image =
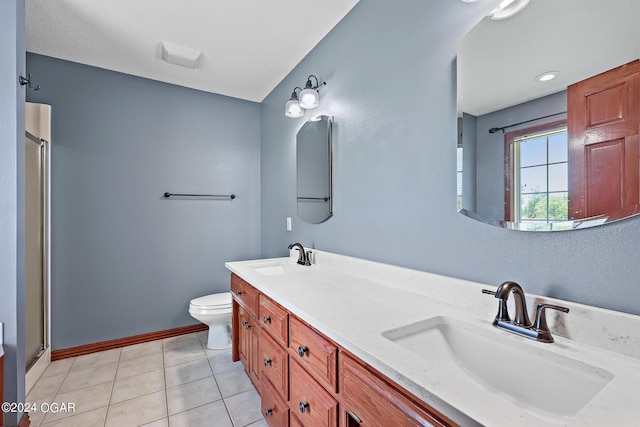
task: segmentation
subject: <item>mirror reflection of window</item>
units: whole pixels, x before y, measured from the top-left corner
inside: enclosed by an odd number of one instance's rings
[[[508,151],[511,155],[507,163],[511,171],[512,179],[507,192],[510,209],[509,216],[512,221],[523,223],[534,227],[568,220],[568,156],[567,127],[563,127],[547,130],[533,134],[515,137],[508,140],[510,147]]]

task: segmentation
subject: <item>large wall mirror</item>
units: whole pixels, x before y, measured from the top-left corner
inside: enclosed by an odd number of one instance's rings
[[[296,136],[297,178],[297,206],[298,216],[307,223],[316,224],[320,223],[331,217],[333,212],[332,151],[332,135],[333,121],[332,117],[321,115],[308,120],[300,129]]]
[[[457,62],[458,84],[458,211],[486,223],[520,230],[543,231],[568,230],[607,223],[640,213],[638,134],[640,115],[640,24],[640,0],[534,0],[519,13],[505,20],[483,19],[459,44]]]

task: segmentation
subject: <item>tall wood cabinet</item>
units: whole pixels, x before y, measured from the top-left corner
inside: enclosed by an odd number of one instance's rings
[[[308,324],[303,321],[236,275],[232,273],[231,286],[233,294],[233,337],[232,356],[234,361],[240,360],[261,397],[261,411],[270,427],[314,427],[397,426],[401,427],[418,426],[456,426],[453,422],[423,402],[417,399]]]

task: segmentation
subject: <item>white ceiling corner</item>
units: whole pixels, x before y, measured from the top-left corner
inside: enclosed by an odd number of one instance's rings
[[[26,51],[52,57],[255,102],[261,102],[271,91],[353,7],[360,0],[325,0],[321,2],[306,0],[282,0],[262,1],[240,0],[122,0],[97,1],[75,0],[26,0]],[[202,51],[198,69],[190,69],[162,61],[162,41]],[[314,19],[300,19],[306,16]]]

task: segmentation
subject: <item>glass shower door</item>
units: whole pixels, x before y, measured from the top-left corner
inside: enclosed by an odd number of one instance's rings
[[[28,133],[25,139],[25,306],[25,355],[27,363],[27,370],[36,361],[45,348],[45,245],[45,188],[46,168],[44,142]]]

